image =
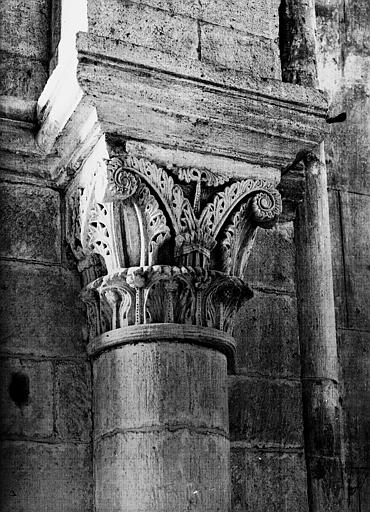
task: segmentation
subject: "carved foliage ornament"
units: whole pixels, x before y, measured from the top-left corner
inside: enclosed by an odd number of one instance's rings
[[[91,339],[107,331],[132,325],[158,323],[176,323],[215,328],[226,333],[232,334],[235,315],[243,301],[251,297],[253,293],[242,280],[217,271],[209,271],[199,268],[163,266],[162,265],[122,269],[112,274],[98,279],[89,285],[84,292],[83,299],[87,304]]]
[[[234,238],[244,235],[250,238],[237,243],[241,248],[242,242],[248,246],[257,226],[270,227],[281,212],[281,199],[279,194],[270,182],[260,179],[250,179],[228,183],[226,176],[218,176],[206,170],[188,169],[178,169],[174,171],[177,181],[163,169],[148,161],[129,156],[111,158],[106,164],[105,189],[99,192],[107,211],[112,202],[121,204],[131,222],[126,224],[124,229],[133,233],[127,233],[126,239],[136,239],[140,241],[140,258],[136,257],[127,258],[123,261],[121,255],[112,256],[112,249],[104,255],[103,250],[107,251],[107,242],[106,229],[110,230],[110,240],[119,239],[120,235],[117,222],[110,221],[110,228],[107,228],[107,219],[96,226],[96,206],[92,209],[88,239],[84,243],[110,260],[107,264],[108,271],[118,267],[159,264],[164,262],[160,255],[161,247],[168,244],[167,261],[179,265],[197,266],[209,268],[212,252],[218,244],[222,246],[223,261],[218,270],[231,269],[229,261],[233,256],[231,252],[227,253],[228,244],[223,241],[230,236],[229,220],[239,211],[239,215],[246,216],[251,226],[250,230],[234,230]],[[102,239],[99,246],[97,236],[97,228],[101,228]],[[212,195],[213,187],[219,187],[225,185],[223,189]],[[183,185],[181,179],[187,184],[195,184],[195,188]],[[121,245],[125,243],[121,236]],[[247,211],[243,205],[248,204]],[[172,239],[172,250],[169,243]]]

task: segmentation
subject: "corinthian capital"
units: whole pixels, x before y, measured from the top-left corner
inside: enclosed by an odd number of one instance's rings
[[[122,154],[102,160],[86,187],[72,188],[68,196],[70,227],[69,238],[71,246],[80,262],[80,268],[95,255],[106,268],[106,275],[89,284],[86,289],[90,317],[94,316],[92,335],[97,336],[111,330],[146,324],[171,323],[211,328],[232,336],[233,319],[242,302],[251,296],[250,288],[241,280],[258,226],[269,229],[282,211],[281,197],[271,182],[260,178],[239,180],[203,169],[179,168],[169,171],[147,160]]]

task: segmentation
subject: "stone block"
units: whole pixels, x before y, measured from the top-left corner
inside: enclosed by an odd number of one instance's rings
[[[1,444],[0,451],[1,466],[0,471],[0,509],[9,512],[18,512],[22,511],[33,512],[47,511],[60,512],[91,512],[93,506],[92,501],[92,454],[88,445],[53,445],[49,444],[5,441]]]
[[[370,216],[370,196],[348,193],[341,193],[343,236],[343,243],[346,285],[348,317],[348,327],[366,330],[370,330],[370,317],[369,313],[370,295],[370,266],[369,262],[370,246],[370,230],[365,228],[368,224]]]
[[[91,409],[92,405],[91,390],[91,368],[88,362],[80,364],[69,362],[57,363],[56,368],[56,425],[57,435],[64,440],[71,440],[88,441],[91,437]]]
[[[59,194],[53,190],[29,185],[4,183],[0,185],[0,214],[2,221],[0,225],[0,235],[2,242],[0,252],[0,256],[11,258],[17,258],[34,260],[42,262],[56,263],[60,262],[61,254],[61,224]]]
[[[280,223],[270,230],[258,229],[256,238],[244,275],[244,280],[253,286],[272,288],[284,291],[291,293],[295,293],[295,257],[294,230],[292,222]]]
[[[370,468],[347,468],[348,475],[349,489],[349,499],[348,512],[368,512],[368,509],[366,509],[370,503]]]
[[[235,324],[234,335],[237,342],[237,363],[239,367],[239,372],[242,373],[300,378],[300,363],[296,300],[289,296],[262,293],[255,291],[255,296],[242,307],[237,316]]]
[[[46,61],[49,57],[49,35],[50,31],[49,16],[49,4],[48,0],[29,0],[25,2],[22,0],[3,0],[0,16],[0,24],[2,28],[0,35],[0,49],[7,52]]]
[[[209,24],[201,24],[201,60],[205,62],[210,62],[230,69],[241,70],[256,76],[267,78],[281,78],[279,52],[277,44],[271,40],[249,35],[242,32]]]
[[[53,385],[52,366],[51,362],[30,361],[13,358],[0,359],[0,433],[2,437],[12,436],[29,437],[50,437],[53,433]]]
[[[86,331],[84,306],[79,297],[80,288],[78,276],[62,268],[15,262],[2,262],[1,275],[1,287],[0,322],[2,326],[2,333],[0,351],[7,353],[16,353],[55,356],[78,356],[85,355],[85,345],[82,332]]]
[[[294,382],[283,382],[263,380],[236,376],[230,378],[229,393],[230,438],[234,441],[245,441],[254,446],[265,447],[303,447],[302,397],[301,384]]]
[[[38,60],[32,59],[22,56],[7,54],[2,54],[0,62],[0,95],[6,95],[20,97],[24,99],[37,100],[41,93],[48,77],[48,65]],[[6,163],[2,161],[2,166],[5,167]]]
[[[300,454],[289,453],[249,452],[246,448],[232,447],[231,452],[232,498],[232,512],[245,512],[249,511],[260,512],[308,512],[308,504],[305,463],[304,456]]]
[[[279,0],[254,0],[250,1],[246,4],[245,0],[202,0],[201,20],[202,19],[213,24],[227,27],[237,30],[254,34],[261,35],[275,40],[278,36],[278,28],[279,24],[278,15]]]
[[[369,393],[370,371],[370,333],[340,329],[339,334],[339,354],[342,368],[344,385],[344,409],[346,414],[347,436],[347,451],[350,465],[356,467],[368,467],[370,459],[370,446],[369,442],[370,424],[370,408]]]
[[[122,41],[191,58],[197,58],[198,34],[197,21],[192,19],[174,15],[167,12],[127,1],[115,0],[95,0],[89,3],[89,32],[102,36],[107,36]]]

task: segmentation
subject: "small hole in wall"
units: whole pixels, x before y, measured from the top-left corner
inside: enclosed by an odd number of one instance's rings
[[[21,372],[17,372],[12,374],[10,383],[8,389],[9,395],[13,402],[19,407],[28,405],[29,401],[29,377],[25,374]]]

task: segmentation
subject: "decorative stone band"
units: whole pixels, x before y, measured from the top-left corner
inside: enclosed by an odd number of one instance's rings
[[[171,323],[157,323],[153,324],[134,325],[129,327],[112,330],[98,336],[89,343],[87,349],[88,353],[91,357],[95,357],[104,351],[127,344],[138,343],[146,343],[163,341],[176,343],[181,342],[204,346],[218,350],[226,355],[227,359],[229,372],[231,373],[235,371],[235,340],[231,335],[213,328],[188,325],[182,325]]]
[[[136,267],[119,270],[112,274],[99,278],[87,286],[83,292],[82,297],[87,306],[90,341],[109,331],[141,325],[168,324],[194,326],[211,329],[222,337],[225,332],[232,337],[235,316],[242,303],[253,295],[249,287],[240,279],[218,271],[189,267],[177,267],[162,265],[144,267]]]

